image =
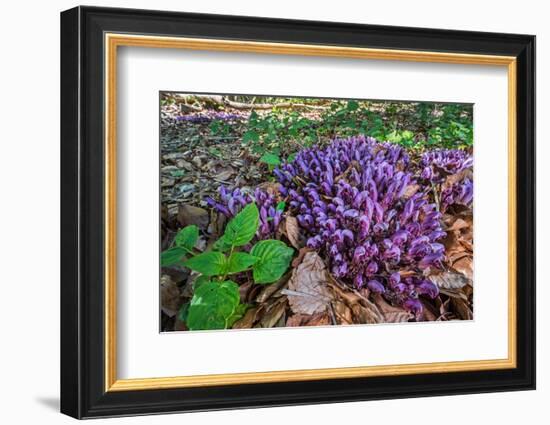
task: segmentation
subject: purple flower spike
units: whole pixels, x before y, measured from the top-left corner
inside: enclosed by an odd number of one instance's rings
[[[439,290],[437,286],[433,283],[427,280],[423,280],[420,284],[416,286],[416,290],[418,294],[423,294],[428,296],[433,299],[437,297],[439,294]]]
[[[406,300],[403,304],[404,308],[412,313],[418,318],[420,317],[423,311],[423,307],[421,302],[417,299],[411,298]]]
[[[377,280],[373,280],[375,279],[369,281],[367,285],[368,289],[375,293],[383,293],[385,292],[385,288],[383,284]]]
[[[379,268],[377,263],[373,261],[372,261],[367,265],[366,269],[366,273],[369,275],[373,275],[378,271],[378,267]]]

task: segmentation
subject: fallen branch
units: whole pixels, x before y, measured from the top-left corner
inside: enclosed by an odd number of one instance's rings
[[[175,99],[177,103],[185,105],[185,106],[190,108],[189,101],[201,101],[210,106],[227,106],[236,109],[243,110],[268,110],[274,108],[288,109],[291,108],[303,108],[317,110],[324,110],[328,108],[320,105],[311,105],[299,103],[286,102],[273,104],[261,103],[255,104],[232,101],[223,96],[211,95],[190,95],[184,96],[180,95],[176,95]],[[193,108],[197,108],[194,105]]]

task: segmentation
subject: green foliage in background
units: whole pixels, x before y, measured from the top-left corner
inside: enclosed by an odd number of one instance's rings
[[[287,109],[277,108],[276,103],[270,111],[259,113],[252,111],[242,133],[241,143],[271,168],[277,166],[281,159],[305,147],[316,145],[324,145],[334,138],[361,135],[371,136],[382,141],[389,141],[410,148],[421,150],[427,147],[466,148],[473,145],[472,105],[400,102],[374,102],[366,101],[333,101],[314,116],[303,113],[309,109]],[[210,126],[212,133],[225,138],[229,133],[228,124],[215,121]]]

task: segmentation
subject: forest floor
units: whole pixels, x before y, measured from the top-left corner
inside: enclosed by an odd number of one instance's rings
[[[436,298],[421,297],[422,312],[418,315],[388,298],[365,287],[359,288],[347,285],[329,273],[323,259],[313,250],[305,246],[294,217],[289,213],[277,229],[275,237],[286,241],[295,248],[295,255],[287,272],[276,282],[269,285],[258,285],[245,276],[238,282],[241,302],[249,307],[239,320],[232,324],[232,328],[247,328],[357,324],[391,322],[463,320],[473,319],[473,220],[471,208],[451,208],[441,218],[446,237],[442,240],[446,254],[444,271],[433,274],[429,279],[437,285],[438,291]],[[219,187],[238,188],[249,194],[259,187],[269,191],[277,184],[272,175],[273,167],[258,160],[259,156],[242,145],[251,111],[225,105],[223,113],[231,115],[222,131],[213,131],[212,120],[181,121],[182,111],[178,104],[165,104],[161,110],[161,249],[166,250],[173,245],[176,234],[185,226],[196,225],[201,233],[195,248],[200,252],[209,250],[222,233],[228,218],[209,206],[206,198],[219,198]],[[160,286],[163,331],[188,330],[180,312],[193,297],[193,284],[198,275],[183,266],[162,267]],[[318,110],[305,108],[300,114],[311,120],[320,119]],[[464,172],[446,175],[447,185],[464,176]],[[370,107],[380,115],[384,116],[384,106],[375,104]],[[299,292],[308,294],[306,301],[295,295]],[[256,113],[261,117],[270,112],[261,110]]]

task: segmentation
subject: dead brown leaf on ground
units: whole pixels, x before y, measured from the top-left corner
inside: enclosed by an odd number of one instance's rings
[[[428,278],[441,289],[459,289],[465,286],[470,282],[468,278],[463,274],[451,271],[447,271],[442,273],[430,275]]]
[[[284,233],[288,239],[292,246],[299,250],[304,246],[305,242],[304,238],[301,234],[296,217],[292,216],[286,216],[284,223]]]
[[[264,286],[260,292],[255,296],[255,301],[259,304],[266,302],[269,298],[275,295],[281,288],[285,288],[292,273],[286,273],[280,280],[272,284]]]
[[[337,317],[345,321],[349,320],[347,315],[351,310],[351,323],[358,324],[368,324],[381,323],[384,321],[384,317],[375,304],[368,299],[368,294],[363,294],[354,289],[347,288],[340,284],[337,280],[330,276],[330,287],[334,294],[334,299],[345,305],[347,309],[343,308],[338,302],[332,304]]]
[[[293,313],[310,315],[326,311],[328,305],[332,299],[332,295],[328,289],[327,284],[327,274],[324,263],[316,252],[307,252],[301,263],[294,269],[291,277],[288,283],[288,288],[281,292],[287,296]]]
[[[257,317],[258,310],[259,308],[258,307],[254,307],[247,310],[244,316],[236,322],[234,323],[232,328],[235,329],[247,329],[252,328],[256,321]]]
[[[176,315],[181,305],[181,298],[180,291],[178,287],[171,278],[167,275],[162,275],[160,280],[161,300],[161,309],[167,316],[172,317]]]
[[[209,223],[209,215],[208,211],[202,208],[186,204],[180,204],[178,211],[178,221],[182,227],[190,225],[195,225],[202,229],[206,229]]]
[[[277,325],[284,325],[285,319],[285,314],[287,307],[287,302],[285,299],[281,298],[270,305],[266,307],[265,312],[263,314],[256,327],[271,328]]]
[[[327,312],[319,313],[313,315],[309,315],[295,314],[289,317],[285,325],[289,327],[308,326],[326,326],[331,324],[330,318]]]
[[[383,315],[383,322],[390,323],[396,323],[407,322],[414,317],[411,313],[401,307],[393,306],[384,299],[382,295],[378,294],[374,297],[374,302],[378,309]]]
[[[421,187],[417,184],[411,184],[407,186],[402,196],[403,200],[407,200],[417,193],[420,188]]]
[[[473,318],[473,313],[468,304],[467,301],[464,300],[460,298],[451,298],[451,304],[453,307],[453,309],[458,315],[462,320],[472,320]]]

